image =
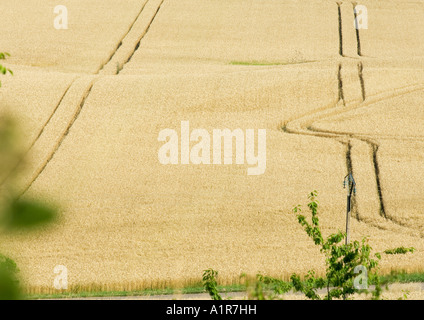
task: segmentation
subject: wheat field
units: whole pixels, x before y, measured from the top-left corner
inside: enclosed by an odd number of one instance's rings
[[[424,114],[422,110],[424,82],[424,51],[422,40],[424,1],[391,1],[363,0],[369,15],[369,27],[355,32],[352,2],[344,1],[247,0],[124,0],[68,1],[69,30],[56,30],[53,26],[55,1],[1,0],[0,10],[7,13],[0,23],[1,49],[13,54],[6,62],[16,75],[1,78],[0,109],[14,114],[22,125],[29,162],[17,182],[25,197],[40,197],[60,205],[58,223],[40,233],[1,235],[0,250],[17,261],[29,292],[52,293],[55,265],[65,265],[68,270],[70,290],[131,290],[155,287],[179,287],[199,282],[203,269],[212,268],[220,271],[219,281],[223,284],[237,283],[241,273],[253,274],[260,273],[286,278],[293,272],[304,273],[311,269],[324,273],[324,258],[304,232],[291,211],[294,205],[307,203],[306,195],[314,189],[319,192],[321,226],[325,235],[345,228],[346,192],[341,183],[351,167],[357,186],[351,224],[351,239],[358,240],[367,235],[375,251],[401,246],[417,248],[413,254],[382,258],[381,272],[399,271],[422,272],[424,257]],[[217,165],[163,165],[158,160],[158,133],[165,128],[180,130],[181,121],[189,121],[191,129],[201,128],[211,132],[217,128],[266,129],[266,171],[261,176],[246,175],[247,164]]]

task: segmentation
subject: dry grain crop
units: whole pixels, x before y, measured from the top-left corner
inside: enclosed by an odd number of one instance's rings
[[[370,16],[369,29],[360,31],[362,55],[358,55],[352,4],[343,0],[340,9],[340,24],[337,4],[331,1],[207,1],[203,0],[95,1],[69,0],[72,23],[67,31],[56,31],[52,25],[53,2],[25,0],[19,3],[3,0],[0,9],[8,12],[8,19],[1,22],[2,43],[13,55],[11,61],[16,76],[2,80],[1,104],[15,109],[26,129],[32,163],[19,182],[27,197],[46,193],[61,203],[61,223],[40,235],[1,236],[0,250],[15,258],[31,292],[53,292],[54,266],[63,264],[68,268],[70,287],[75,290],[136,289],[148,287],[180,286],[197,282],[203,270],[210,267],[220,271],[220,280],[224,283],[236,282],[242,272],[286,277],[293,272],[303,273],[312,268],[323,273],[323,258],[304,233],[291,212],[293,205],[305,202],[307,193],[316,188],[319,192],[321,224],[325,235],[344,228],[345,196],[341,183],[350,165],[359,186],[352,222],[352,240],[370,236],[371,245],[378,251],[395,246],[416,247],[416,253],[382,259],[382,270],[422,271],[424,255],[422,194],[424,190],[422,164],[424,157],[421,104],[424,81],[422,51],[417,45],[424,5],[407,1],[389,1],[383,6],[377,1],[366,1]],[[218,128],[267,129],[267,160],[265,174],[258,176],[247,176],[247,165],[161,165],[158,160],[158,133],[165,128],[178,130],[183,120],[189,121],[191,128],[203,128],[209,132]],[[391,34],[385,31],[396,13],[398,27]],[[31,32],[23,22],[10,24],[23,15],[32,26]],[[399,21],[408,18],[408,29]],[[24,5],[32,10],[17,10]]]

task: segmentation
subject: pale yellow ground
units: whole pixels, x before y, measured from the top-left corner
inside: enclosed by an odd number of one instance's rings
[[[14,77],[2,77],[1,110],[10,110],[22,120],[31,162],[18,183],[28,196],[43,195],[61,204],[60,219],[55,228],[39,234],[15,234],[2,237],[0,248],[17,261],[24,277],[33,291],[53,292],[54,266],[63,264],[69,269],[69,286],[91,289],[134,289],[142,287],[189,284],[199,280],[204,269],[211,267],[219,271],[223,283],[235,282],[241,273],[262,273],[286,277],[293,272],[303,273],[310,269],[323,272],[324,258],[298,224],[291,210],[294,205],[306,203],[306,194],[315,189],[319,191],[321,225],[325,235],[344,228],[346,195],[341,183],[347,172],[346,160],[347,142],[351,145],[352,169],[358,184],[351,238],[358,240],[367,235],[375,251],[401,246],[417,248],[414,254],[382,258],[382,270],[421,271],[424,255],[422,195],[424,191],[423,168],[424,154],[422,105],[424,82],[421,30],[423,2],[391,1],[384,7],[377,1],[368,1],[369,29],[360,31],[363,57],[357,55],[352,3],[344,1],[341,7],[344,57],[339,56],[338,7],[333,1],[208,1],[204,0],[92,1],[68,1],[69,29],[60,31],[53,28],[55,1],[2,1],[0,8],[8,13],[0,23],[3,49],[13,54],[8,66],[16,72]],[[161,129],[170,128],[178,131],[183,120],[190,121],[190,127],[211,130],[220,128],[267,129],[267,160],[265,174],[258,176],[247,176],[247,165],[161,165],[158,160],[158,151],[162,144],[156,140]],[[386,218],[381,215],[372,150],[378,144],[377,158]],[[339,64],[345,103],[339,101],[338,74]],[[362,93],[358,63],[362,63],[365,102]],[[388,27],[395,14],[397,28]]]

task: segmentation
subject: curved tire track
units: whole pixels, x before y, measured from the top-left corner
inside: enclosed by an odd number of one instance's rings
[[[372,151],[372,159],[374,170],[379,203],[380,207],[380,217],[390,221],[403,228],[411,228],[402,224],[394,218],[387,215],[385,207],[381,183],[378,159],[378,153],[379,145],[371,136],[365,135],[359,135],[347,132],[339,132],[328,130],[324,130],[313,127],[313,123],[319,120],[342,114],[355,109],[363,108],[376,103],[382,101],[424,89],[424,85],[418,84],[409,85],[395,90],[394,93],[386,91],[368,97],[366,101],[351,104],[345,106],[345,102],[338,97],[335,102],[318,110],[287,122],[281,126],[281,130],[289,134],[305,135],[336,140],[346,146],[346,164],[348,172],[352,172],[353,168],[351,156],[351,140],[355,140],[362,141],[368,144]],[[357,205],[354,201],[353,206],[356,216],[359,221],[363,221],[357,209]],[[378,224],[371,223],[374,227],[381,228]]]

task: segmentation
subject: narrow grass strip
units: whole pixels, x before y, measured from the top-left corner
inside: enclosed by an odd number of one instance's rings
[[[252,66],[273,66],[286,65],[299,64],[315,62],[316,61],[310,60],[312,61],[306,60],[304,61],[295,61],[279,62],[275,62],[255,61],[232,61],[228,64],[233,65]]]
[[[206,292],[201,284],[201,283],[179,289],[175,288],[155,289],[149,289],[129,291],[92,291],[70,292],[54,294],[32,294],[26,295],[26,299],[67,299],[76,298],[105,297],[146,296],[168,295],[177,294],[197,294]],[[414,273],[394,272],[389,275],[380,276],[380,282],[384,284],[403,283],[424,283],[424,273]],[[246,292],[247,288],[245,284],[235,284],[223,286],[218,286],[218,291],[221,293],[238,292]]]

